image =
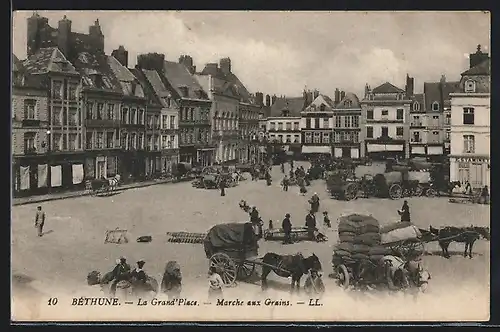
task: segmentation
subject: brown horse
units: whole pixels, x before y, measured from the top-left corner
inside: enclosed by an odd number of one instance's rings
[[[449,226],[439,229],[430,226],[430,232],[438,237],[437,239],[442,250],[443,256],[446,258],[450,258],[450,255],[448,251],[448,248],[451,242],[457,242],[465,244],[464,251],[464,257],[472,258],[472,251],[475,241],[481,238],[485,239],[489,241],[490,239],[490,232],[489,227],[479,227],[475,226],[465,227],[459,227]]]

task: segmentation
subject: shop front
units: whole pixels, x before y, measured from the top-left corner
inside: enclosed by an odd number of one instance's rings
[[[374,160],[384,160],[392,158],[397,159],[406,159],[405,141],[394,141],[388,142],[379,142],[375,141],[371,142],[366,142],[367,157]]]
[[[315,158],[323,156],[331,157],[331,153],[332,151],[331,146],[327,145],[320,146],[304,145],[301,151],[302,155],[308,159]]]
[[[215,147],[208,147],[204,148],[198,148],[197,151],[197,156],[196,158],[198,165],[204,167],[213,165],[215,151]]]
[[[471,157],[467,156],[456,156],[450,158],[450,181],[458,181],[463,184],[469,182],[473,188],[481,188],[486,185],[490,187],[490,156],[475,156]]]
[[[335,145],[332,150],[333,150],[333,157],[336,158],[360,159],[360,148],[359,144],[355,144],[347,145],[349,144],[345,144],[343,145]]]
[[[167,150],[163,150],[161,153],[161,173],[164,174],[172,174],[173,171],[175,166],[179,161],[179,158],[178,149],[169,149]]]

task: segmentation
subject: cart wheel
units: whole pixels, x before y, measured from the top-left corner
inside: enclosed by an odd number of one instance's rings
[[[403,190],[400,184],[392,184],[389,189],[389,194],[390,198],[394,200],[402,198]]]
[[[358,188],[356,184],[352,183],[348,184],[344,191],[344,196],[345,200],[349,201],[357,198]]]
[[[346,289],[349,287],[350,281],[350,275],[347,268],[344,264],[341,264],[337,269],[337,281],[338,285],[345,289]]]
[[[248,280],[254,273],[256,268],[255,263],[250,262],[246,261],[243,261],[237,268],[237,278],[240,280]]]
[[[435,189],[431,188],[429,188],[428,190],[427,188],[426,195],[428,197],[433,197],[437,196],[437,191]]]
[[[212,255],[210,259],[210,266],[215,266],[223,281],[226,286],[230,286],[234,284],[236,280],[237,268],[233,260],[227,255],[223,253],[217,253]]]
[[[420,197],[421,195],[422,197],[423,192],[423,188],[419,185],[415,188],[414,192],[414,196]]]

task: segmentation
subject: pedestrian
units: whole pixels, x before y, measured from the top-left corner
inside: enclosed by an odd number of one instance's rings
[[[41,206],[38,206],[37,209],[35,217],[35,226],[37,229],[39,238],[40,236],[41,238],[43,234],[43,230],[45,219],[45,212],[43,211]]]
[[[329,212],[325,211],[323,213],[324,217],[323,221],[325,226],[329,228],[331,228],[331,222],[329,218],[328,213]]]
[[[472,188],[469,182],[467,182],[465,188],[465,194],[468,195],[472,195]]]
[[[273,221],[271,218],[268,223],[269,227],[268,228],[269,230],[273,230],[274,226],[273,228]]]
[[[310,240],[316,240],[315,233],[316,229],[317,231],[316,225],[316,221],[315,216],[312,209],[306,217],[306,221],[305,225],[307,229],[308,235]]]
[[[284,191],[288,191],[289,184],[289,180],[287,176],[285,174],[285,176],[282,181],[283,192]]]
[[[252,224],[256,224],[259,223],[260,219],[259,213],[255,206],[253,206],[252,209],[249,214],[250,216],[250,221]]]
[[[318,196],[316,192],[315,192],[309,201],[312,212],[315,213],[319,211],[320,201]]]
[[[281,171],[284,175],[285,171],[285,167],[283,162],[281,162]]]
[[[282,228],[284,232],[284,240],[283,244],[292,244],[291,234],[292,226],[290,219],[290,215],[291,214],[287,213],[284,218],[282,224]]]
[[[398,212],[401,217],[401,222],[410,222],[410,210],[408,204],[409,203],[405,200],[402,206],[401,210],[398,211]]]
[[[267,186],[271,186],[272,182],[272,179],[269,171],[266,171],[266,182]]]
[[[489,189],[487,185],[485,185],[482,190],[481,192],[482,202],[484,204],[489,204]]]
[[[225,186],[225,181],[222,177],[219,182],[219,184],[221,196],[225,196],[225,190],[226,184]]]
[[[222,288],[224,284],[224,283],[221,277],[217,272],[217,270],[215,266],[211,266],[209,270],[208,280],[209,284],[209,288],[208,295],[210,300],[214,300],[222,298],[223,294]]]

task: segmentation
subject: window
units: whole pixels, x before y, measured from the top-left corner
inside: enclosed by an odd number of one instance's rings
[[[270,122],[270,130],[275,130],[275,122]]]
[[[439,131],[433,131],[432,134],[435,135],[439,135]]]
[[[474,125],[474,108],[464,108],[463,111],[463,124]]]
[[[99,149],[103,149],[104,147],[104,133],[102,132],[97,132],[96,137],[96,148]]]
[[[132,133],[131,136],[131,146],[133,149],[137,149],[137,135],[136,133]]]
[[[381,127],[381,137],[388,137],[388,127]]]
[[[194,121],[194,108],[191,108],[190,110],[190,114],[189,119],[192,121]]]
[[[475,81],[469,79],[467,80],[466,80],[464,88],[465,88],[465,92],[470,92],[468,93],[475,92],[476,88],[476,84]]]
[[[351,100],[347,100],[345,103],[345,106],[348,108],[352,107],[352,101]]]
[[[415,132],[413,133],[413,137],[412,141],[416,143],[417,143],[421,142],[420,133],[421,132]]]
[[[63,85],[61,81],[53,81],[52,98],[55,99],[62,99],[62,95]]]
[[[439,103],[436,101],[432,103],[432,110],[435,111],[439,111]]]
[[[107,132],[106,135],[106,148],[113,148],[114,146],[114,132]]]
[[[122,133],[120,137],[120,145],[121,149],[127,149],[128,135],[127,133]]]
[[[314,143],[316,144],[321,143],[321,133],[317,132],[314,132],[313,140],[313,144]]]
[[[25,153],[32,153],[36,151],[35,142],[35,134],[33,133],[25,133],[24,136],[24,149]]]
[[[160,129],[160,117],[159,115],[155,115],[154,117],[155,129]]]
[[[360,142],[359,141],[359,132],[353,132],[352,134],[353,138],[353,142],[356,143]]]
[[[381,111],[381,115],[384,116],[388,116],[388,110],[384,110],[386,109],[382,110]]]
[[[352,127],[355,128],[359,128],[359,116],[352,116],[353,124],[352,122]]]
[[[294,135],[294,143],[300,143],[300,135]]]
[[[52,112],[52,121],[53,125],[61,125],[61,118],[62,108],[60,107],[53,107]]]
[[[97,106],[97,110],[96,119],[101,120],[104,118],[104,104],[102,103],[98,103]]]
[[[139,133],[138,138],[138,147],[139,149],[143,149],[144,145],[144,135],[143,133]]]
[[[300,126],[299,122],[294,122],[294,130],[296,131],[300,130]]]
[[[352,120],[351,116],[345,116],[344,119],[344,127],[349,128],[351,127],[351,120]]]
[[[163,149],[167,149],[168,147],[168,136],[164,135],[162,135],[161,140],[162,140],[161,147]]]
[[[341,116],[337,116],[339,115],[335,116],[335,127],[339,128],[343,126],[342,125],[341,120],[342,120]]]
[[[170,148],[175,148],[175,135],[170,135],[170,139],[168,143],[169,143],[168,146]],[[209,133],[208,131],[207,134],[207,140],[208,142]]]
[[[291,131],[292,129],[292,123],[291,122],[287,122],[286,125],[286,129],[287,131]]]
[[[67,134],[63,134],[62,137],[62,150],[67,150],[68,145],[67,138]]]
[[[311,128],[311,120],[310,118],[306,118],[306,128],[309,129]]]
[[[286,135],[286,143],[291,143],[291,135]]]
[[[53,144],[52,149],[55,151],[60,151],[61,149],[61,141],[62,135],[60,134],[54,134],[53,137]]]
[[[77,126],[79,122],[78,110],[76,109],[70,109],[69,112],[69,126]]]
[[[413,110],[415,111],[419,111],[420,109],[420,104],[418,102],[414,102],[413,105]]]
[[[122,108],[122,117],[121,122],[125,124],[128,124],[130,119],[129,118],[129,112],[128,108]]]
[[[403,136],[404,130],[404,128],[402,127],[397,127],[396,130],[396,136]]]
[[[445,133],[445,140],[448,141],[450,140],[451,132],[447,131]]]
[[[114,120],[114,106],[116,105],[112,104],[108,104],[107,107],[107,119],[110,120]]]
[[[323,128],[329,128],[329,120],[328,118],[324,118],[323,121]]]
[[[168,115],[162,115],[161,118],[161,129],[169,129],[168,122]],[[148,128],[150,128],[149,121],[150,120],[148,116]],[[163,141],[163,136],[162,139]]]
[[[397,109],[397,120],[403,120],[404,116],[404,110],[402,109]]]
[[[77,86],[74,84],[69,84],[69,88],[68,86],[69,92],[69,99],[72,100],[76,100],[76,94]]]
[[[92,119],[93,117],[93,103],[91,102],[87,102],[86,107],[86,119]]]
[[[88,150],[92,150],[93,148],[93,143],[92,145],[93,139],[93,132],[87,132],[86,135],[86,149]]]
[[[373,138],[373,127],[366,127],[367,134],[366,132],[367,138]]]
[[[341,141],[341,132],[335,132],[334,137],[335,142],[338,143]]]
[[[315,128],[320,128],[320,119],[318,118],[313,119],[315,120]]]
[[[136,109],[131,109],[130,114],[130,119],[129,123],[132,124],[137,124],[137,119],[136,115],[137,113]]]
[[[283,130],[283,123],[282,122],[278,122],[278,129],[279,131]]]
[[[312,143],[312,133],[310,132],[306,132],[305,135],[305,143]]]
[[[148,129],[152,129],[153,127],[153,119],[152,115],[147,115],[146,120],[147,121],[146,125]]]
[[[77,138],[78,138],[77,134],[73,133],[71,133],[69,134],[68,143],[68,150],[71,151],[75,151],[77,148]]]
[[[367,110],[367,119],[373,120],[374,118],[374,111],[372,110]]]
[[[475,153],[475,139],[474,135],[465,135],[463,136],[464,144],[464,153]]]
[[[451,125],[451,114],[446,114],[445,121],[445,125]]]
[[[68,111],[65,107],[62,111],[62,125],[67,125],[68,123]]]
[[[35,119],[35,112],[36,100],[31,99],[27,99],[25,100],[24,101],[24,119],[28,119],[32,120]]]
[[[330,136],[328,132],[324,132],[323,135],[323,144],[329,144],[330,140]]]
[[[175,115],[171,115],[170,118],[170,123],[169,125],[170,129],[176,129],[175,119]]]
[[[144,110],[142,109],[140,109],[138,115],[139,119],[138,120],[138,124],[143,125],[144,125]]]

